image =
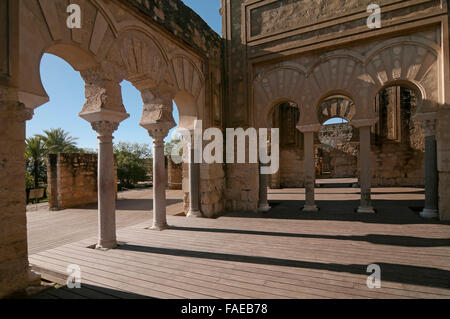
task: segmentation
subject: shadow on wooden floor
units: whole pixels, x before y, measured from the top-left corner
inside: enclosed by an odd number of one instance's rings
[[[85,284],[82,284],[81,288],[77,289],[78,288],[71,289],[66,286],[59,288],[50,288],[34,296],[30,297],[30,299],[154,299],[149,297],[127,292],[110,289],[103,287],[94,286]]]

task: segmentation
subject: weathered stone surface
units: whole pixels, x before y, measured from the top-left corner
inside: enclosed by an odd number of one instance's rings
[[[182,164],[177,164],[172,161],[170,157],[169,156],[168,163],[168,172],[167,170],[168,178],[168,185],[169,189],[176,190],[181,190],[182,188],[183,176],[182,168]]]
[[[71,153],[63,154],[51,155],[47,158],[47,170],[49,199],[49,208],[52,210],[60,210],[70,208],[78,207],[90,204],[94,204],[98,202],[97,186],[98,188],[97,173],[98,167],[96,154],[85,154]],[[117,182],[117,166],[115,169],[115,179]]]
[[[0,199],[0,294],[0,298],[18,290],[24,289],[28,285],[27,273],[28,269],[27,250],[27,238],[25,204],[25,163],[24,156],[25,146],[24,142],[25,136],[25,129],[26,111],[23,104],[16,103],[6,100],[1,100],[5,95],[2,87],[0,87],[0,146]]]
[[[450,107],[447,106],[439,111],[437,131],[438,155],[439,186],[439,208],[440,218],[443,220],[450,220],[450,145]]]

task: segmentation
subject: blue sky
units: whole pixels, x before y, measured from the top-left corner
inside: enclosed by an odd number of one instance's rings
[[[65,61],[53,55],[45,54],[41,61],[41,80],[47,93],[50,98],[50,102],[36,109],[34,118],[27,122],[27,138],[37,134],[42,134],[43,130],[54,128],[62,128],[69,132],[71,136],[78,138],[77,142],[79,147],[90,148],[97,148],[97,135],[92,129],[89,123],[80,118],[78,114],[81,110],[85,101],[84,82],[79,74]],[[144,143],[152,143],[146,131],[138,125],[142,110],[142,100],[138,91],[128,82],[124,81],[122,85],[122,96],[124,105],[131,118],[122,122],[115,134],[115,142],[122,141]],[[197,12],[217,33],[221,34],[220,0],[182,0],[189,6]],[[174,111],[175,120],[178,121],[178,112],[175,106]]]

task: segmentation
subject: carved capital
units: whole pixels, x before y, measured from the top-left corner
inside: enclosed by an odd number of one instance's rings
[[[25,108],[24,111],[24,117],[26,121],[28,121],[32,120],[32,117],[33,119],[35,112],[34,114],[34,110],[29,108]]]
[[[140,125],[150,131],[156,125],[159,127],[163,127],[169,130],[176,126],[172,113],[173,109],[172,102],[172,95],[169,93],[161,93],[155,89],[146,89],[141,92],[143,101],[144,101],[142,119],[141,117]]]
[[[366,127],[370,127],[374,125],[379,121],[378,117],[370,117],[366,118],[362,118],[354,119],[350,121],[350,125],[351,125],[357,128]]]
[[[169,131],[170,130],[165,127],[160,127],[156,126],[153,128],[148,129],[149,136],[153,138],[153,142],[155,146],[164,146],[164,140],[167,136]]]
[[[110,75],[104,74],[103,69],[99,68],[93,68],[80,72],[85,82],[85,93],[86,101],[82,111],[82,113],[97,111],[103,109],[107,109],[113,111],[125,113],[125,109],[122,103],[121,87],[119,83],[120,79],[115,79]]]
[[[118,129],[119,123],[107,121],[99,121],[91,123],[92,129],[98,133],[100,137],[112,137],[112,134]]]
[[[8,113],[9,118],[12,119],[20,121],[28,121],[32,119],[34,115],[34,109],[28,108],[22,103],[15,101],[4,101],[0,100],[0,111],[4,111]]]
[[[297,125],[296,127],[299,131],[303,133],[312,132],[318,132],[320,130],[321,126],[320,124],[308,124],[304,125]]]

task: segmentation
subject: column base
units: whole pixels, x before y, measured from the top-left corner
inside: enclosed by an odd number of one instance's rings
[[[305,212],[318,212],[319,210],[317,206],[315,205],[305,205],[302,211]]]
[[[151,229],[149,230],[161,231],[166,230],[171,228],[168,224],[164,224],[162,225],[154,225],[148,229]]]
[[[95,249],[102,250],[114,249],[118,247],[117,241],[109,241],[111,242],[106,242],[98,243],[95,248]]]
[[[438,210],[434,209],[429,209],[425,208],[420,214],[421,217],[424,218],[430,219],[433,218],[437,218],[439,217],[439,213]]]
[[[189,211],[186,215],[187,218],[199,218],[203,217],[203,216],[200,210],[189,210]]]
[[[259,212],[267,212],[271,210],[271,206],[267,204],[263,204],[259,206],[258,209]]]
[[[357,211],[357,213],[368,214],[374,214],[375,212],[375,211],[372,206],[365,206],[367,207],[360,206]]]

